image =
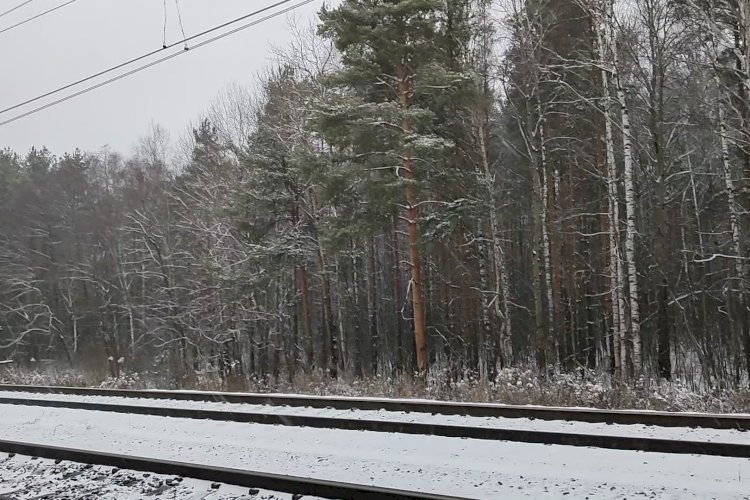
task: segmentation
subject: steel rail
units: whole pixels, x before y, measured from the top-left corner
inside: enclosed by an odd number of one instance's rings
[[[359,410],[379,410],[479,417],[523,418],[545,420],[562,420],[592,423],[623,424],[637,424],[667,427],[688,427],[718,429],[750,430],[750,415],[711,414],[624,410],[606,410],[586,408],[569,408],[454,402],[368,398],[330,397],[298,395],[154,390],[134,390],[15,385],[0,384],[0,391],[95,396],[154,399],[169,399],[185,401],[239,403],[278,406],[302,406],[320,409]]]
[[[750,445],[720,442],[689,441],[631,436],[574,433],[489,427],[480,427],[396,421],[313,416],[180,408],[57,400],[0,397],[0,404],[95,411],[153,416],[274,425],[357,431],[364,431],[516,442],[552,445],[560,445],[675,454],[688,454],[750,458]]]
[[[465,497],[448,496],[421,492],[347,483],[245,470],[125,455],[31,443],[0,440],[0,452],[105,466],[157,474],[187,477],[215,482],[287,493],[294,495],[313,496],[328,498],[365,499],[390,499],[397,500],[418,499],[441,500],[464,500]]]

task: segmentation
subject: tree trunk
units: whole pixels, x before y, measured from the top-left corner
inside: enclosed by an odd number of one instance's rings
[[[373,237],[371,235],[368,240],[368,318],[370,341],[370,367],[372,375],[376,375],[378,371],[380,342],[379,341],[378,323],[377,290],[377,279],[375,255],[375,246]]]
[[[337,362],[335,366],[337,371],[342,370],[347,366],[347,362],[349,358],[349,353],[344,332],[343,306],[344,296],[341,290],[341,272],[339,259],[335,259],[335,290],[337,298],[337,308],[336,315],[338,328],[335,330],[337,333]]]
[[[706,294],[700,293],[700,310],[696,323],[702,326],[704,335],[703,334],[704,341],[702,350],[707,360],[705,369],[709,383],[711,373],[716,378],[718,378],[716,363],[714,361],[715,357],[720,357],[718,352],[714,352],[713,338],[713,328],[707,324],[708,316],[708,311]],[[693,212],[695,217],[698,243],[699,253],[701,256],[705,255],[705,247],[703,237],[703,227],[696,186],[694,171],[690,154],[686,158],[689,170],[691,193],[691,197],[693,204]],[[697,267],[695,274],[701,278],[707,275],[706,264],[701,262]],[[683,138],[684,141],[687,145],[687,139]],[[684,253],[687,259],[688,254]]]
[[[597,43],[601,65],[601,70],[603,110],[605,122],[605,138],[607,173],[607,199],[608,203],[607,220],[609,228],[609,261],[610,291],[612,310],[612,334],[615,366],[613,371],[622,378],[626,375],[626,345],[624,341],[625,331],[624,307],[622,266],[620,256],[620,220],[619,211],[618,178],[614,150],[613,121],[611,111],[611,98],[609,84],[609,74],[606,68],[607,64],[612,62],[609,53],[612,49],[610,20],[603,18],[607,16],[607,9],[602,17],[596,10],[596,26],[600,25],[604,27],[604,33],[597,27]]]
[[[318,255],[321,271],[323,283],[323,298],[324,328],[327,339],[328,349],[329,354],[327,362],[329,375],[333,378],[337,378],[338,356],[338,334],[332,311],[331,286],[326,257],[322,243],[318,241]]]
[[[651,124],[656,165],[657,184],[656,189],[656,232],[655,253],[659,268],[662,275],[656,292],[658,305],[657,336],[657,361],[659,376],[667,380],[671,380],[671,320],[669,312],[669,284],[667,278],[670,272],[669,266],[670,256],[667,246],[669,242],[670,234],[666,203],[666,168],[662,142],[660,112],[656,106],[660,106],[658,100],[651,105]]]
[[[492,336],[492,327],[490,319],[490,305],[487,298],[488,290],[487,265],[485,245],[485,237],[482,230],[482,221],[481,218],[477,220],[478,231],[476,237],[478,241],[478,251],[479,283],[481,302],[480,313],[482,325],[478,330],[478,366],[479,376],[481,381],[486,381],[488,376],[488,348],[487,344]]]
[[[299,287],[299,274],[295,266],[292,278],[293,280],[294,293],[292,297],[293,303],[289,305],[293,309],[291,334],[288,339],[284,343],[287,349],[287,371],[288,381],[292,382],[296,374],[298,361],[298,350],[300,326],[300,311],[301,307],[298,293]],[[279,297],[284,296],[279,290]],[[267,350],[267,343],[263,348]],[[286,340],[287,336],[281,338]],[[264,376],[265,371],[261,372]]]
[[[510,311],[510,295],[508,275],[501,243],[497,203],[495,197],[495,188],[490,167],[486,139],[487,130],[484,118],[477,120],[477,138],[480,149],[481,175],[490,205],[489,210],[489,217],[490,221],[492,266],[494,271],[495,289],[493,301],[495,317],[501,322],[496,351],[502,366],[508,366],[512,359],[512,346],[511,342],[512,330]]]
[[[305,338],[306,369],[311,371],[314,367],[314,343],[312,323],[310,297],[307,270],[304,265],[298,266],[297,270],[299,275],[299,284],[300,288],[303,322],[303,326]]]
[[[354,242],[351,240],[351,252],[352,280],[352,297],[354,330],[354,334],[350,342],[351,363],[353,364],[354,372],[355,376],[360,377],[363,375],[363,370],[362,355],[364,350],[362,343],[361,309],[360,292],[359,263],[356,252]]]
[[[302,321],[303,322],[305,361],[305,369],[311,372],[314,368],[314,341],[312,323],[312,316],[309,287],[307,271],[305,264],[299,264],[296,268],[298,291],[301,295]],[[292,211],[292,223],[294,227],[298,227],[301,222],[299,206],[295,206]]]
[[[724,110],[720,102],[718,112],[722,153],[724,178],[728,204],[732,244],[733,251],[735,255],[734,262],[734,270],[736,286],[736,304],[734,308],[738,315],[738,319],[748,373],[750,377],[750,334],[748,330],[745,297],[745,274],[744,270],[740,222],[740,216],[741,208],[738,203],[736,189],[733,178],[729,143],[728,138]]]
[[[574,360],[575,346],[572,337],[575,330],[574,322],[564,320],[565,310],[563,296],[563,287],[564,275],[567,279],[567,296],[570,297],[574,287],[572,280],[574,272],[564,273],[563,262],[572,268],[574,264],[573,254],[563,254],[564,250],[573,249],[568,240],[571,232],[564,233],[560,219],[560,211],[562,207],[562,189],[559,169],[555,167],[548,170],[546,177],[548,186],[546,204],[548,212],[548,240],[551,278],[549,284],[550,289],[548,293],[552,306],[549,312],[552,326],[549,330],[556,340],[558,361],[560,365],[566,369],[570,369]],[[572,320],[572,309],[568,307],[569,312]],[[564,258],[571,259],[564,262]],[[565,181],[567,189],[567,178]]]
[[[618,59],[616,43],[612,42],[612,49],[612,68],[617,89],[617,96],[620,107],[622,127],[626,216],[626,227],[625,244],[628,284],[628,291],[630,311],[630,328],[632,348],[632,359],[634,374],[637,381],[640,377],[642,367],[641,354],[640,321],[639,293],[638,292],[636,252],[636,237],[637,233],[636,224],[635,177],[633,160],[630,118],[625,96],[618,69]],[[609,3],[608,21],[609,30],[613,29],[614,23],[611,1]]]
[[[738,111],[740,122],[740,134],[742,138],[740,148],[744,161],[744,174],[746,182],[750,182],[750,0],[737,0],[738,7],[737,32],[735,39],[735,47],[738,55],[737,64],[737,69],[740,80],[737,94],[739,102]],[[750,189],[748,189],[744,199],[746,214],[748,218],[746,229],[750,229]]]
[[[542,271],[542,243],[541,239],[542,229],[542,188],[537,163],[532,158],[531,166],[532,200],[531,206],[532,210],[532,284],[534,299],[534,315],[535,325],[534,346],[537,365],[541,371],[546,370],[546,341],[544,333],[545,325],[542,283],[541,277]],[[530,126],[527,130],[533,130]]]
[[[395,213],[392,218],[393,273],[394,277],[393,285],[394,311],[396,324],[397,348],[397,365],[399,370],[403,370],[410,362],[409,360],[411,356],[407,356],[404,335],[402,306],[403,308],[403,300],[401,294],[402,287],[401,278],[401,257],[399,241],[399,220],[398,213]]]
[[[423,286],[420,263],[420,240],[418,224],[418,211],[416,199],[416,184],[414,159],[409,153],[405,153],[403,160],[404,179],[406,179],[407,227],[411,273],[411,282],[415,344],[417,359],[417,369],[420,374],[426,375],[427,365],[425,315],[422,290]],[[409,69],[403,61],[398,68],[400,104],[404,113],[410,107],[411,77]],[[402,121],[402,129],[404,136],[410,135],[412,128],[410,119],[405,116]]]
[[[540,179],[541,188],[540,201],[540,224],[542,251],[547,307],[547,340],[554,343],[555,362],[559,362],[559,342],[555,330],[555,305],[553,295],[551,256],[549,229],[549,190],[547,176],[548,167],[547,163],[545,137],[545,120],[542,115],[541,106],[537,105],[537,109],[540,116],[539,135],[540,164],[536,174]]]
[[[744,158],[744,175],[746,182],[750,182],[750,0],[739,0],[739,15],[738,23],[741,41],[741,53],[745,57],[741,57],[738,64],[741,79],[739,96],[741,100],[740,110],[741,116],[741,134],[743,143],[741,148]],[[744,277],[747,273],[745,263],[740,261],[739,265],[742,269],[742,287],[740,291],[740,301],[742,340],[748,377],[750,384],[750,321],[747,295]],[[747,219],[746,231],[750,231],[750,186],[746,185],[745,208]]]

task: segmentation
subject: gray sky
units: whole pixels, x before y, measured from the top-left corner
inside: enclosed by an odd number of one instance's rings
[[[8,146],[23,153],[33,145],[45,145],[57,155],[79,147],[93,152],[106,144],[127,155],[139,137],[145,133],[151,121],[164,126],[175,140],[203,112],[220,91],[233,82],[250,84],[255,74],[270,62],[272,46],[282,47],[290,41],[288,14],[264,23],[72,100],[0,128],[0,147]],[[123,61],[161,47],[164,21],[163,0],[79,0],[69,6],[11,31],[0,35],[0,110]],[[276,2],[278,0],[178,0],[185,30],[188,36]],[[66,0],[35,0],[26,6],[0,19],[0,29],[60,4]],[[182,39],[175,7],[175,0],[166,0],[168,8],[167,43]],[[296,11],[295,17],[306,23],[313,20],[324,0],[317,0]],[[0,0],[0,13],[20,4],[22,0]],[[16,111],[0,115],[0,121],[15,116]]]

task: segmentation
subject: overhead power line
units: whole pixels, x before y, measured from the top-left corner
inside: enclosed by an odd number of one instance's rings
[[[0,35],[7,32],[19,27],[32,21],[51,13],[63,8],[71,4],[76,2],[78,0],[70,0],[66,2],[53,8],[51,8],[38,14],[17,23],[8,27],[4,28],[0,30]]]
[[[168,55],[86,88],[65,96],[56,100],[0,122],[0,127],[37,113],[92,91],[110,84],[137,73],[227,37],[234,34],[292,11],[298,8],[311,3],[316,0],[303,0],[286,8],[203,41],[193,45],[189,50],[181,50]],[[274,7],[270,6],[223,25],[225,27]],[[121,68],[130,63],[124,63],[98,74],[78,82],[83,82],[112,71],[117,68]],[[32,102],[78,84],[74,83],[28,101]],[[292,0],[285,0],[274,5],[276,6],[288,3]],[[207,31],[203,34],[215,31],[221,27],[217,27]],[[7,109],[14,109],[24,104],[20,104]],[[148,56],[143,56],[134,60],[140,60]],[[196,35],[188,39],[193,39],[201,35]],[[0,113],[7,111],[3,109]]]
[[[0,110],[0,115],[14,110],[41,100],[90,81],[107,74],[130,65],[147,59],[164,51],[187,43],[258,15],[291,2],[293,0],[283,0],[235,19],[173,43],[118,64],[98,72],[35,97],[9,107]],[[310,2],[302,2],[282,12],[283,13]]]
[[[13,12],[19,9],[32,2],[34,0],[26,0],[20,4],[4,12],[0,13],[0,18],[4,17],[4,16]]]

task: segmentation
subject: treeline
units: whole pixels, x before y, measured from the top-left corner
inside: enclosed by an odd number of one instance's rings
[[[232,88],[215,103],[182,147],[184,159],[173,159],[165,133],[155,126],[130,159],[108,151],[54,156],[44,148],[21,155],[6,149],[0,155],[0,357],[24,363],[51,358],[77,367],[160,371],[180,385],[205,372],[239,380],[287,377],[318,370],[334,377],[429,373],[491,380],[504,366],[536,364],[542,372],[585,368],[609,372],[624,381],[688,378],[719,386],[743,384],[750,368],[747,265],[750,221],[750,1],[737,0],[344,0],[338,8],[322,11],[316,29],[299,31],[255,89]]]

